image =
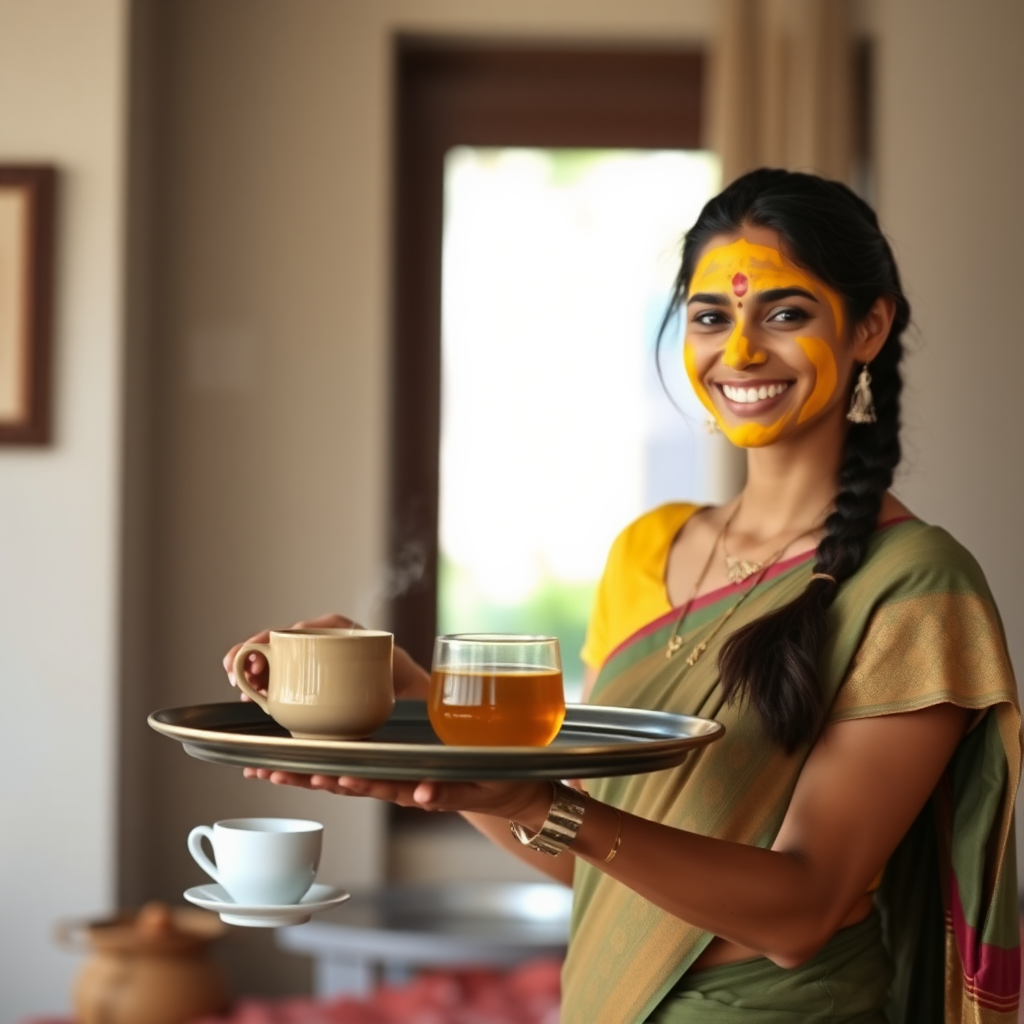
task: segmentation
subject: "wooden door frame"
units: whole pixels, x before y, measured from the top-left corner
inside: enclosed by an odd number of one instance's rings
[[[418,561],[425,567],[416,584],[392,599],[389,618],[397,639],[420,663],[429,666],[436,629],[437,599],[441,336],[441,251],[443,220],[443,164],[446,151],[455,145],[663,149],[700,149],[704,59],[700,50],[677,48],[594,49],[435,43],[409,37],[397,40],[395,131],[394,255],[392,297],[390,489],[389,556],[392,567],[401,570]]]

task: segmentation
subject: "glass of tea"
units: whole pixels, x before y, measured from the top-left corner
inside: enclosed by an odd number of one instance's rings
[[[455,634],[436,638],[428,700],[429,721],[439,738],[447,745],[498,746],[547,746],[556,736],[566,715],[558,638],[553,637],[509,634]]]

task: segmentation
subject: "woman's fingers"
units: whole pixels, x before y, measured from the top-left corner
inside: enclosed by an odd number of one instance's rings
[[[426,699],[429,691],[430,675],[424,668],[414,661],[408,653],[401,647],[395,645],[393,659],[393,675],[396,696],[414,699]]]
[[[401,806],[417,806],[413,795],[419,783],[399,780],[370,780],[345,776],[333,780],[336,791],[345,795],[367,797],[397,804]]]
[[[478,783],[366,779],[349,776],[309,775],[253,767],[242,770],[246,777],[343,796],[366,797],[405,806],[440,812],[477,812],[515,819],[525,810],[536,805],[541,808],[539,816],[542,820],[550,800],[550,785],[543,782],[492,782]]]
[[[275,770],[269,773],[269,780],[272,784],[279,785],[284,785],[309,789],[313,788],[312,783],[312,777],[305,774],[295,773]]]
[[[263,655],[257,652],[251,652],[246,659],[245,667],[246,677],[257,690],[266,690],[266,681],[267,663]],[[222,664],[232,686],[237,685],[234,673],[234,667],[235,659],[240,649],[247,643],[269,643],[269,630],[264,630],[243,641],[232,646],[224,656]]]
[[[259,693],[266,694],[269,680],[267,662],[264,656],[257,652],[251,652],[244,661],[243,669],[246,678],[250,685]],[[233,667],[228,673],[228,679],[232,686],[238,686]],[[240,692],[239,696],[242,701],[247,701],[251,699],[246,693]]]
[[[249,779],[257,779],[270,782],[276,785],[284,785],[308,789],[315,788],[312,783],[312,776],[304,774],[252,767],[244,767],[243,772],[243,777]]]
[[[337,777],[320,774],[310,775],[256,767],[247,767],[242,770],[244,778],[269,781],[273,784],[328,792],[336,795],[370,797],[407,806],[417,806],[413,795],[419,783],[387,780],[367,780],[348,777]]]
[[[412,795],[415,805],[431,811],[474,811],[512,817],[515,810],[525,803],[533,787],[531,783],[483,783],[422,781],[415,786]]]

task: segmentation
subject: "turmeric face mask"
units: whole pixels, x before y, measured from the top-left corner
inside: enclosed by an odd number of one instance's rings
[[[740,240],[711,249],[702,256],[689,284],[684,361],[687,373],[698,397],[732,443],[744,448],[771,445],[790,427],[806,423],[827,407],[837,392],[838,374],[836,354],[843,341],[844,319],[842,298],[832,289],[789,260],[780,249]]]

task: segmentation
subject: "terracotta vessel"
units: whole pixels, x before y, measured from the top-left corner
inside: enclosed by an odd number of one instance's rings
[[[180,1024],[198,1016],[223,1012],[229,1005],[223,974],[209,954],[209,944],[228,930],[216,916],[200,910],[173,908],[159,902],[147,903],[138,913],[124,914],[110,920],[65,924],[58,930],[61,942],[92,953],[74,982],[73,1003],[78,1024]]]

